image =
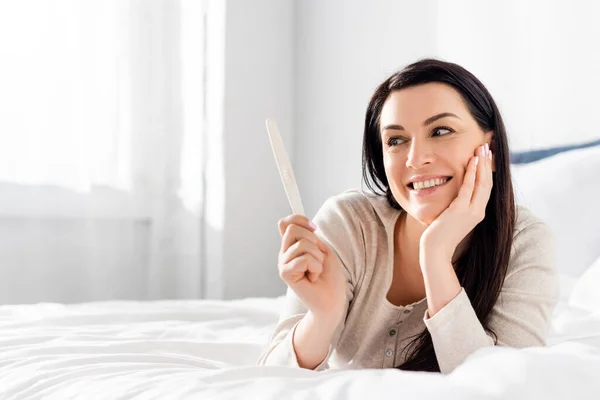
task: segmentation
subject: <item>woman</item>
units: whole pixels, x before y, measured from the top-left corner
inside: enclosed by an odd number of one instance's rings
[[[497,345],[516,347],[543,346],[558,296],[558,282],[554,266],[553,237],[548,227],[524,208],[515,206],[511,181],[507,137],[501,116],[491,95],[477,78],[456,64],[426,58],[391,76],[377,88],[367,108],[363,145],[363,176],[372,193],[353,190],[328,199],[311,222],[302,215],[291,215],[278,222],[282,241],[278,265],[281,277],[288,285],[286,304],[268,347],[257,362],[262,365],[287,365],[319,370],[330,368],[397,368],[409,370],[450,372],[479,348]]]

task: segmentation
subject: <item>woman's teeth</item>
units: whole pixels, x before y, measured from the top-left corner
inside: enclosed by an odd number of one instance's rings
[[[417,191],[440,185],[444,183],[449,179],[447,178],[435,178],[437,179],[432,179],[413,183],[413,189]]]

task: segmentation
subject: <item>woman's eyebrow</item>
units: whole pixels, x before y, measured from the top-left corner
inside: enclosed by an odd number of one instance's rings
[[[439,119],[447,117],[453,117],[458,119],[461,120],[458,116],[452,113],[446,112],[444,112],[430,117],[424,121],[423,126],[427,126],[427,125],[431,124]],[[404,131],[405,130],[403,126],[398,124],[390,124],[383,127],[382,132],[388,130],[400,130]]]
[[[403,126],[396,124],[390,124],[383,127],[382,132],[388,130],[405,130]]]
[[[423,126],[426,126],[434,122],[439,119],[446,117],[452,117],[456,118],[460,120],[460,118],[456,115],[452,113],[446,112],[432,116],[424,121]]]

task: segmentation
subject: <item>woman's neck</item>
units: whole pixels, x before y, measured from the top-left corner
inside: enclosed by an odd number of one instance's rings
[[[419,258],[420,238],[427,227],[404,211],[403,210],[396,222],[394,237],[394,252],[395,256],[399,257],[402,266],[411,269],[420,269],[419,262]]]
[[[402,259],[414,268],[419,266],[419,262],[420,240],[422,235],[427,228],[427,226],[413,217],[405,211],[402,211],[396,223],[394,235],[394,254],[400,254],[401,248]],[[458,257],[466,248],[472,234],[472,231],[461,241],[457,248],[451,261],[454,263]]]

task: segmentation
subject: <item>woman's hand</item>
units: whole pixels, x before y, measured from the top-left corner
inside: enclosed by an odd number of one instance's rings
[[[292,289],[307,308],[318,318],[341,318],[345,309],[346,297],[346,284],[341,262],[328,246],[320,240],[314,232],[315,228],[305,216],[293,214],[279,221],[279,230],[282,240],[278,259],[278,265],[280,277]]]
[[[459,243],[484,219],[486,206],[489,200],[493,184],[492,171],[492,154],[487,143],[476,149],[474,157],[469,161],[462,185],[457,196],[445,211],[429,225],[422,235],[420,242],[420,252],[421,266],[426,258],[433,258],[445,260],[450,262]],[[427,252],[435,252],[435,257],[431,257]]]

